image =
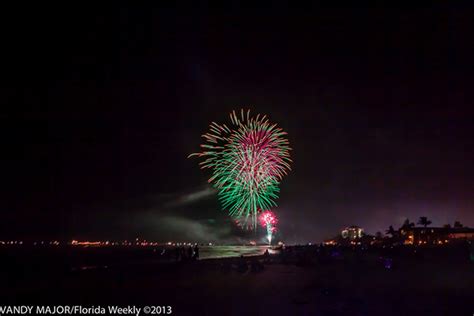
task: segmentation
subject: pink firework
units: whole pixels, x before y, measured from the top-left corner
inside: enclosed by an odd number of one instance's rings
[[[278,222],[278,220],[273,212],[269,211],[265,211],[260,214],[259,219],[260,223],[262,227],[267,227],[267,225],[271,225],[273,227],[273,231],[276,230],[276,227],[275,227]]]
[[[271,244],[273,234],[276,230],[276,225],[278,221],[274,213],[270,211],[265,211],[260,214],[259,219],[261,226],[265,227],[267,230],[267,239],[269,244]]]

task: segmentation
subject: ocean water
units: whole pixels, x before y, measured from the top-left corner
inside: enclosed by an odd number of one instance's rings
[[[248,256],[262,255],[269,246],[204,246],[200,248],[200,259],[224,258],[231,257],[240,257],[241,255]],[[271,249],[268,250],[271,252]]]

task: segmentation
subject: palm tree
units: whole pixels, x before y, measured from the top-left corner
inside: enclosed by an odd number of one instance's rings
[[[375,237],[378,241],[379,240],[383,239],[383,236],[381,232],[379,230],[377,233],[376,231]],[[392,228],[393,230],[393,227]]]
[[[404,235],[414,227],[416,225],[412,222],[410,222],[410,221],[407,217],[404,222],[400,228],[399,227],[398,232],[402,235]]]
[[[432,223],[427,217],[423,216],[422,218],[421,216],[418,222],[418,225],[421,225],[425,227],[425,228]]]
[[[402,226],[401,225],[401,229],[405,229],[406,230],[414,227],[415,225],[415,223],[411,222],[410,221],[408,218],[406,218]]]
[[[455,221],[454,224],[454,228],[463,228],[463,226],[460,221]]]
[[[386,229],[386,234],[388,235],[392,235],[390,236],[393,237],[396,235],[396,231],[394,229],[392,225],[391,224],[387,230]]]

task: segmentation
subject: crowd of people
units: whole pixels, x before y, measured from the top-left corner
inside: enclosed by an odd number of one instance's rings
[[[174,254],[175,260],[176,262],[191,261],[195,261],[199,259],[199,246],[196,244],[194,247],[190,246],[186,248],[183,246],[174,248]]]

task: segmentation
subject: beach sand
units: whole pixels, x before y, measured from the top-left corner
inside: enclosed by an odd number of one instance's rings
[[[236,268],[240,259],[213,259],[184,263],[140,264],[81,270],[59,276],[40,279],[33,282],[29,279],[17,280],[1,296],[11,302],[34,304],[79,304],[85,306],[115,304],[122,306],[137,305],[172,306],[174,315],[389,315],[472,315],[474,311],[474,265],[468,262],[411,262],[387,269],[374,258],[361,263],[348,260],[336,260],[324,263],[312,263],[305,265],[290,263],[284,264],[274,258],[273,263],[264,264],[264,271],[239,273]],[[253,257],[263,261],[264,257]]]

